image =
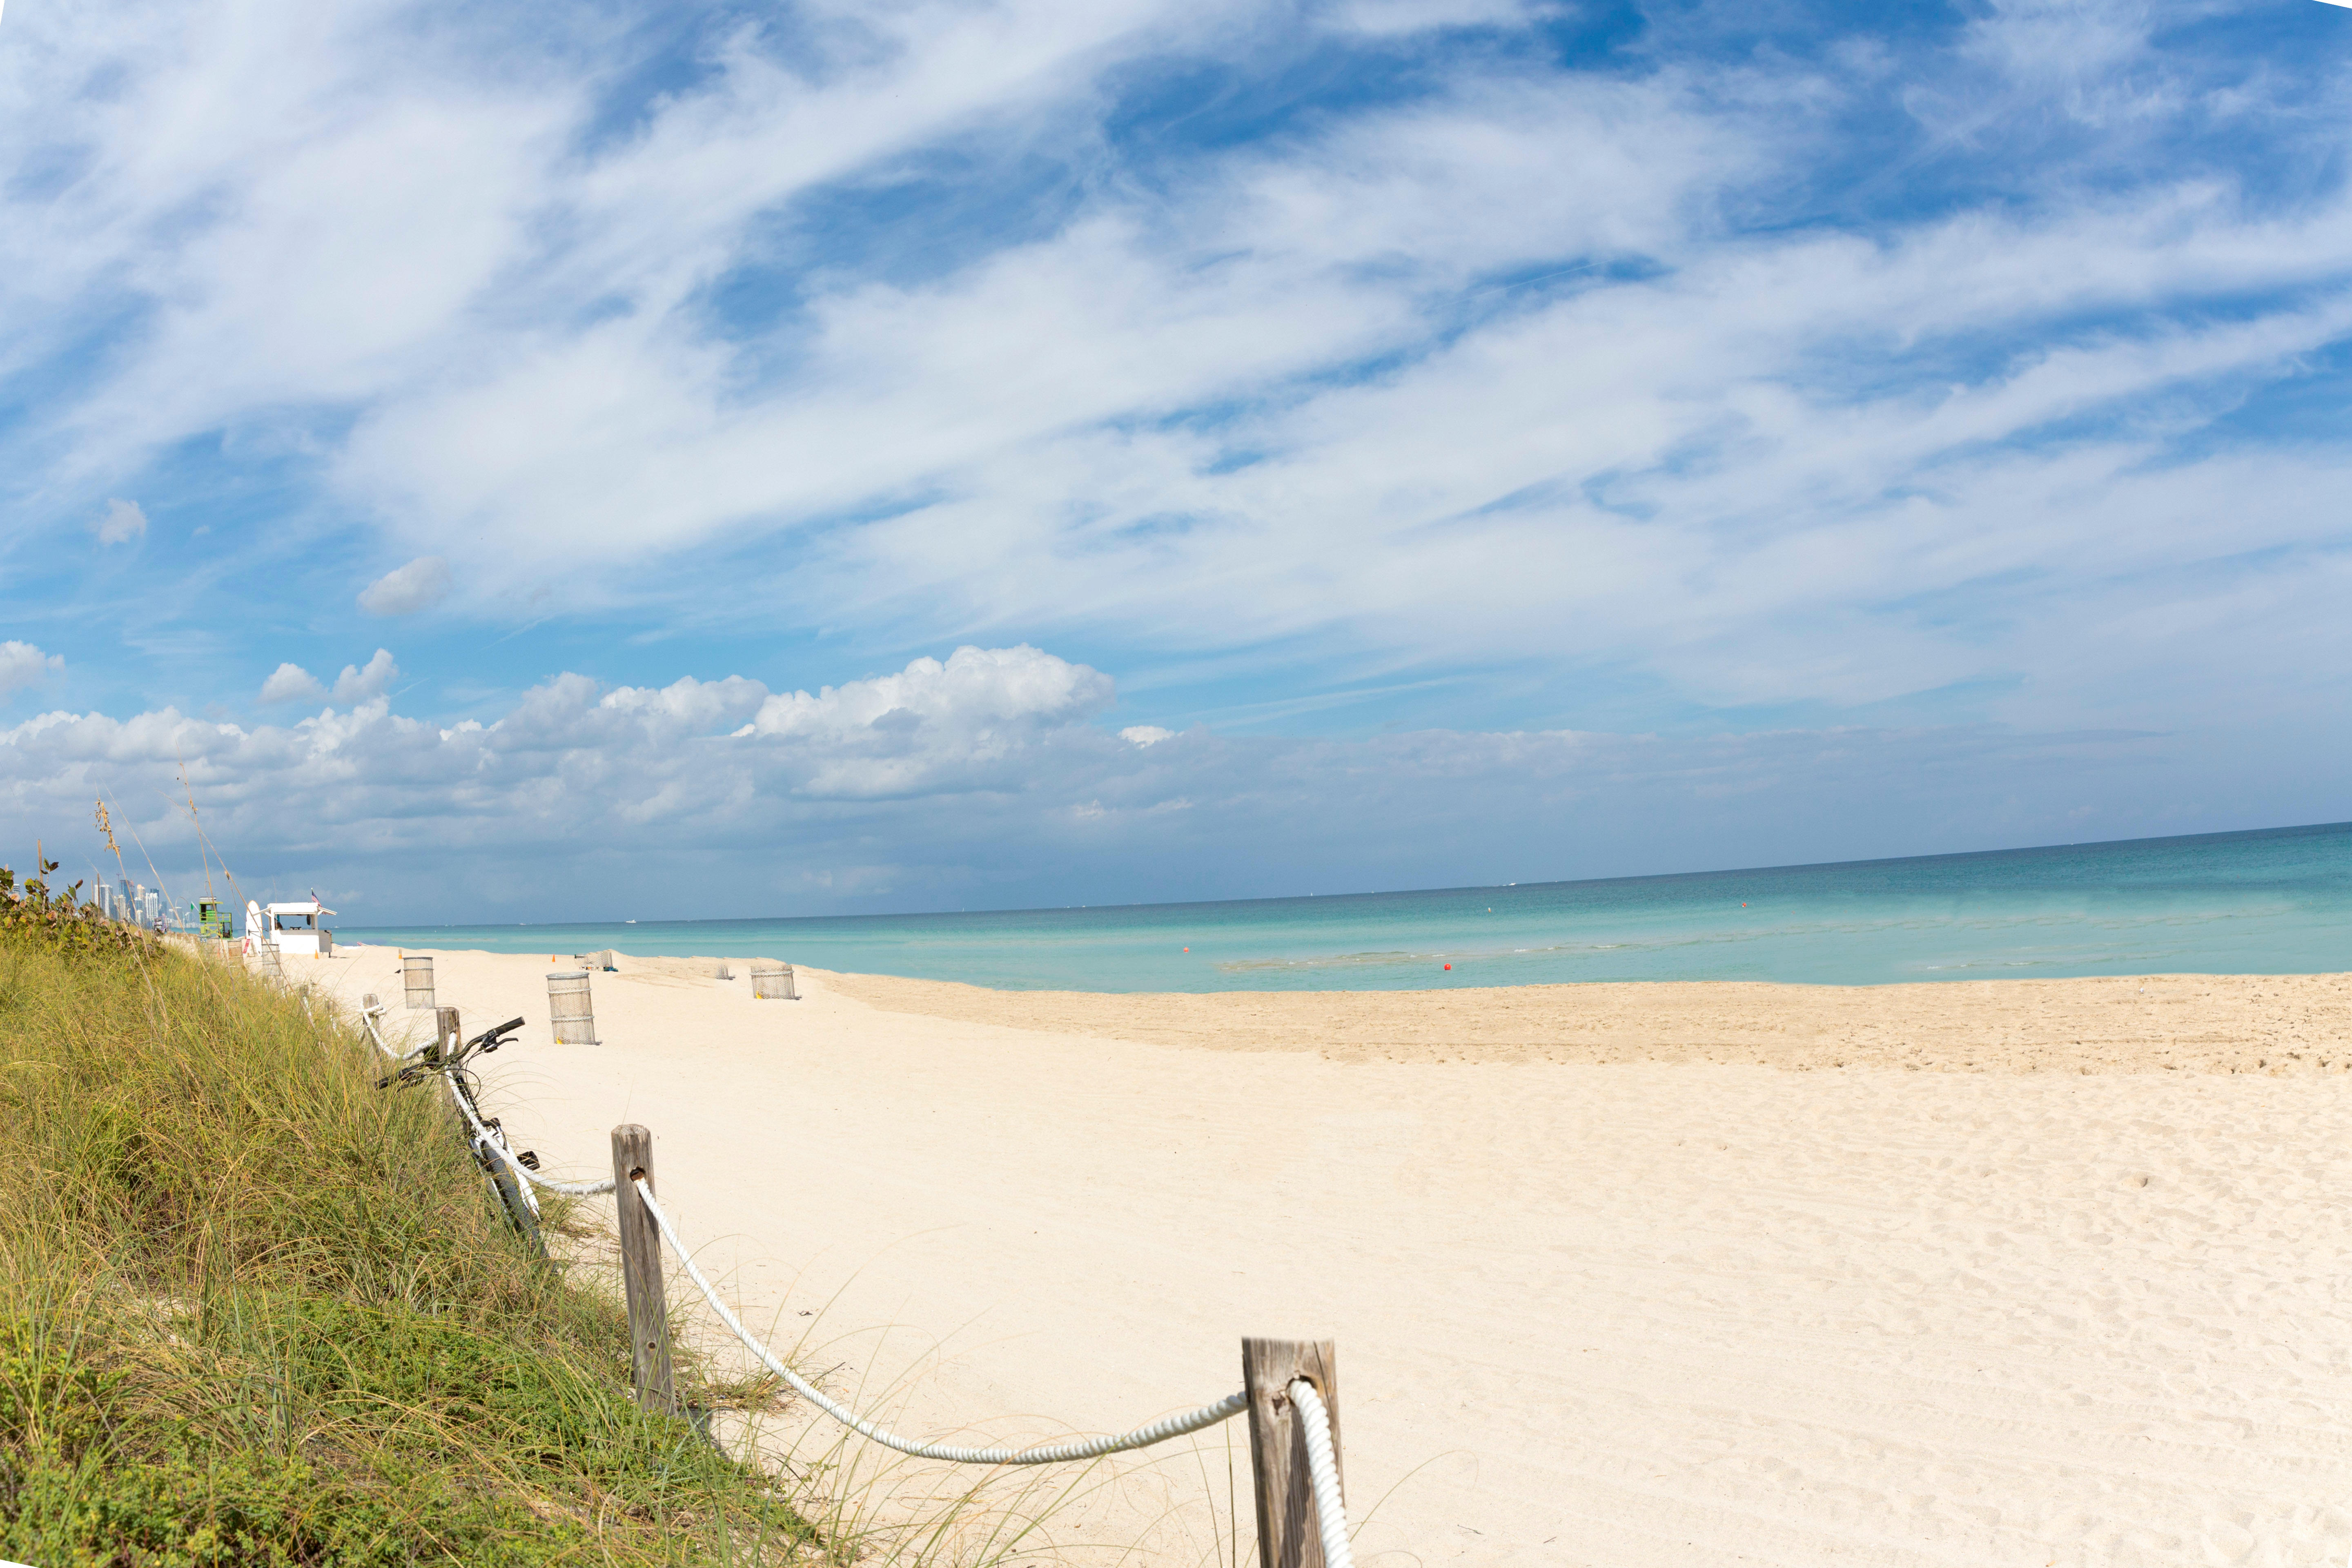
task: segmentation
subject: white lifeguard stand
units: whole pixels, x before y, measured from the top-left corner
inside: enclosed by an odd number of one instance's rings
[[[304,900],[261,905],[248,900],[245,948],[249,954],[260,944],[275,945],[282,957],[303,955],[317,957],[332,955],[332,932],[324,927],[321,917],[338,912],[324,907],[315,897]]]

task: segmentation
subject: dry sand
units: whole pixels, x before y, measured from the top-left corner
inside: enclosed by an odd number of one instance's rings
[[[1208,997],[1031,994],[801,970],[802,1003],[758,1002],[704,961],[628,959],[593,981],[602,1047],[549,1044],[545,958],[441,953],[440,993],[475,1028],[521,1013],[521,1043],[489,1061],[485,1096],[553,1173],[598,1173],[615,1122],[651,1126],[664,1198],[752,1321],[785,1342],[818,1325],[809,1355],[839,1391],[889,1386],[907,1426],[1010,1439],[1126,1426],[1234,1387],[1243,1333],[1335,1337],[1360,1562],[1670,1565],[2342,1564],[2352,1547],[2352,976],[1992,983],[1864,989],[1685,984]],[[1058,1516],[1063,1538],[1145,1542],[1151,1565],[1222,1561],[1226,1451],[1214,1434],[1203,1452],[1127,1468]],[[389,949],[288,969],[398,1000]],[[921,1466],[891,1472],[901,1508]]]

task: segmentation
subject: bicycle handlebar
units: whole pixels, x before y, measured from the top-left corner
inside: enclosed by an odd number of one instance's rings
[[[524,1017],[517,1016],[465,1042],[468,1050],[478,1047],[486,1054],[509,1042],[503,1037],[524,1024]]]
[[[526,1022],[523,1016],[516,1016],[464,1042],[445,1059],[428,1055],[424,1061],[411,1062],[377,1082],[375,1087],[380,1089],[390,1087],[396,1082],[404,1086],[411,1085],[436,1072],[447,1072],[457,1068],[471,1055],[492,1053],[509,1041],[506,1037]]]

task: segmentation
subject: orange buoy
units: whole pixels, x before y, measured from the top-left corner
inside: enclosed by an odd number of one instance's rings
[[[1449,971],[1449,973],[1452,967],[1450,963],[1444,964],[1444,970]]]

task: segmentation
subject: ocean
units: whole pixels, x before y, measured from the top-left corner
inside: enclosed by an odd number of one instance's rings
[[[2352,970],[2352,822],[2312,826],[1870,861],[1568,882],[1249,900],[954,913],[751,920],[343,929],[345,942],[562,955],[610,948],[628,953],[778,958],[824,968],[956,981],[999,988],[1108,992],[1432,988],[1570,982],[1727,979],[1842,984],[2164,973],[2293,973]]]

